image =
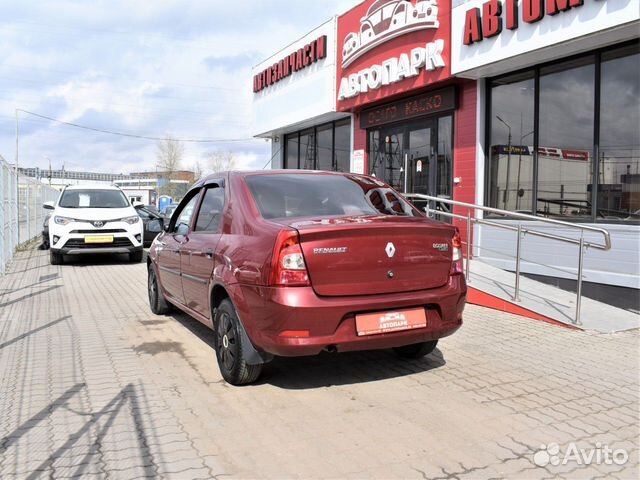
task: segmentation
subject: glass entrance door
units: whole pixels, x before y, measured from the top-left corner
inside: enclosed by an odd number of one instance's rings
[[[369,173],[384,180],[398,190],[409,193],[417,193],[450,198],[452,178],[452,134],[451,130],[452,116],[423,119],[419,121],[398,126],[389,126],[369,130]]]
[[[452,115],[423,119],[411,123],[383,127],[369,130],[369,173],[383,180],[401,192],[416,193],[450,199],[452,186]],[[426,206],[426,202],[415,201],[416,206],[421,209]],[[430,208],[447,208],[444,204],[434,205]]]
[[[405,135],[404,128],[400,127],[370,130],[370,151],[369,166],[370,174],[382,179],[394,188],[400,191],[404,191],[404,153],[405,147],[404,143]]]
[[[404,152],[404,159],[406,167],[405,180],[406,192],[430,195],[435,194],[436,188],[435,182],[436,178],[433,143],[433,134],[432,121],[428,121],[425,126],[419,126],[415,129],[409,130],[408,135],[406,148]]]

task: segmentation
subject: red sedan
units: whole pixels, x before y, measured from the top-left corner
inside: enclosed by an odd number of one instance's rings
[[[461,242],[455,226],[430,220],[385,183],[374,178],[352,174],[287,170],[283,171],[233,172],[211,176],[196,183],[179,205],[168,224],[152,244],[148,257],[148,289],[152,312],[166,314],[173,305],[215,329],[217,358],[223,378],[232,385],[256,381],[263,364],[278,356],[316,355],[322,351],[336,352],[392,348],[402,357],[417,358],[433,352],[439,338],[452,334],[461,326],[467,288],[462,272]]]

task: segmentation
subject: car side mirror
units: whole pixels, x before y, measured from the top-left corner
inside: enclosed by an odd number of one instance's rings
[[[49,210],[55,210],[54,202],[52,201],[48,201],[43,203],[43,208]]]
[[[163,227],[162,222],[158,219],[154,219],[150,221],[149,220],[147,227],[148,231],[154,233],[158,233],[162,231]]]
[[[163,226],[164,233],[165,232],[170,232],[170,222],[165,222]]]

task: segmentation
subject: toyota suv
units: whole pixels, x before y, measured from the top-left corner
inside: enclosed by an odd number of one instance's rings
[[[131,262],[141,262],[143,255],[143,229],[142,222],[134,207],[120,188],[116,186],[90,186],[76,185],[65,187],[56,202],[45,202],[44,208],[53,211],[49,220],[50,263],[54,265],[63,264],[64,254],[69,256],[106,253],[115,254],[128,254]]]

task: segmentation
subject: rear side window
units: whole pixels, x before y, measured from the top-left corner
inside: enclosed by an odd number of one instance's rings
[[[206,232],[217,232],[220,226],[224,204],[224,189],[220,187],[216,187],[207,189],[200,208],[196,222],[195,231]]]
[[[415,210],[395,192],[384,184],[359,177],[338,175],[319,174],[284,174],[247,176],[246,182],[264,219],[298,217],[382,215],[416,215]]]

